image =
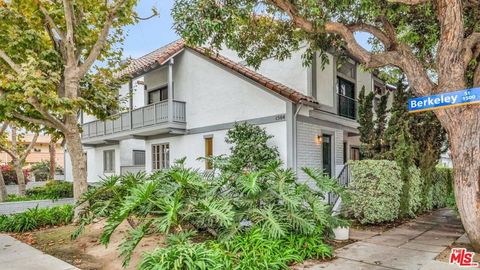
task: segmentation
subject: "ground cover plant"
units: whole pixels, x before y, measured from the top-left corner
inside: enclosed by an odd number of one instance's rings
[[[184,160],[177,161],[170,169],[156,172],[150,175],[143,173],[107,177],[99,186],[91,188],[79,203],[88,202],[89,206],[82,215],[82,221],[73,237],[78,236],[87,224],[102,219],[107,219],[100,242],[107,245],[112,235],[122,223],[127,222],[131,227],[120,246],[120,252],[126,266],[140,241],[148,234],[165,234],[169,240],[166,245],[146,254],[139,269],[285,269],[290,264],[310,258],[329,258],[332,254],[331,248],[322,242],[335,227],[347,225],[345,221],[333,216],[331,210],[324,197],[327,192],[334,192],[343,195],[344,191],[336,181],[324,175],[322,171],[313,169],[303,169],[310,178],[309,183],[298,183],[294,172],[283,167],[280,161],[271,159],[255,164],[253,170],[250,162],[243,162],[236,158],[232,161],[229,157],[214,157],[209,160],[213,167],[213,171],[205,172],[185,167]],[[241,151],[253,152],[251,148],[242,146]],[[253,148],[258,149],[258,145],[248,144]],[[266,132],[260,128],[254,132]],[[268,144],[262,144],[267,149]]]
[[[73,206],[69,205],[65,205],[63,206],[59,206],[48,208],[38,208],[38,207],[30,209],[25,212],[11,215],[0,215],[0,232],[23,232],[30,231],[44,227],[49,226],[65,225],[71,223],[73,216]]]
[[[27,197],[43,197],[48,199],[73,198],[73,185],[71,182],[51,180],[41,187],[35,187],[27,190],[26,193]]]

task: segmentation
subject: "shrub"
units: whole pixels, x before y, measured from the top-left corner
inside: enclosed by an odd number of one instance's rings
[[[28,196],[21,196],[13,194],[9,194],[7,200],[7,202],[14,202],[25,201],[42,200],[51,199],[46,196],[42,195]]]
[[[32,173],[33,173],[35,177],[35,181],[47,181],[50,173],[50,161],[46,160],[40,162],[38,162],[32,165],[30,169]],[[58,173],[62,173],[63,171],[61,167],[57,166],[56,167],[55,171]]]
[[[62,225],[67,224],[71,222],[73,218],[73,206],[69,205],[63,205],[65,206],[60,206],[48,208],[38,208],[38,207],[30,209],[25,212],[17,214],[9,215],[0,215],[0,231],[5,232],[22,232],[29,231],[48,226]]]
[[[434,208],[439,208],[447,206],[450,196],[454,198],[453,193],[453,170],[450,168],[436,167],[433,177],[432,196],[432,204]]]
[[[403,184],[400,178],[400,170],[396,163],[392,161],[380,160],[363,160],[359,161],[350,162],[352,181],[349,187],[350,191],[350,200],[347,207],[353,214],[354,218],[363,224],[370,223],[380,223],[394,220],[399,216],[400,196]]]
[[[0,165],[0,169],[2,172],[4,179],[5,184],[8,185],[13,185],[18,184],[18,182],[16,172],[14,167],[10,165]],[[27,182],[29,182],[27,180],[30,173],[28,169],[25,169],[23,170],[24,174],[26,183]]]
[[[27,190],[26,195],[30,197],[42,197],[50,199],[69,198],[73,198],[73,183],[64,181],[59,181],[51,180],[46,183],[46,185],[42,187],[35,187]]]
[[[422,186],[423,182],[421,176],[420,170],[417,167],[413,166],[409,168],[409,182],[410,186],[409,191],[409,197],[408,195],[409,200],[408,204],[409,208],[408,211],[408,215],[415,218],[415,214],[421,209],[422,205]]]

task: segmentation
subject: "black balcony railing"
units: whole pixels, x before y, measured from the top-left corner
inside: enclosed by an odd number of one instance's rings
[[[338,94],[338,113],[340,116],[352,119],[356,119],[357,103],[357,101],[353,98]]]
[[[336,178],[338,183],[343,187],[347,187],[349,184],[351,179],[351,174],[349,169],[348,164],[345,164],[343,168],[337,178]],[[339,198],[339,195],[331,192],[329,193],[328,194],[328,203],[333,206],[334,206]]]

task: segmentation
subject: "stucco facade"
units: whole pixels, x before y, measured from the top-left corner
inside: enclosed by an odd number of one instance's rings
[[[160,165],[159,158],[172,164],[175,160],[186,157],[186,166],[203,170],[207,164],[198,158],[206,156],[206,137],[213,155],[229,154],[229,146],[225,141],[225,135],[235,122],[245,121],[264,127],[268,133],[274,136],[271,143],[277,146],[282,160],[286,166],[297,170],[301,180],[307,179],[301,171],[301,167],[315,167],[328,170],[334,177],[340,172],[348,159],[357,158],[358,138],[358,124],[355,119],[356,101],[361,87],[372,92],[374,75],[364,71],[353,60],[349,60],[350,73],[346,77],[338,67],[335,55],[329,54],[329,63],[322,67],[317,55],[310,67],[303,67],[301,57],[303,50],[293,53],[291,58],[282,62],[267,58],[256,71],[245,68],[242,61],[229,50],[224,51],[229,58],[220,58],[206,54],[202,51],[185,47],[170,52],[167,46],[154,53],[161,60],[133,74],[131,82],[121,87],[119,94],[126,102],[125,106],[131,113],[123,113],[119,119],[104,123],[88,115],[83,115],[84,136],[83,140],[88,161],[88,181],[93,182],[112,174],[142,170],[150,172]],[[341,87],[348,87],[350,109],[348,118],[341,115],[343,103],[338,100],[344,98]],[[168,100],[149,105],[153,91],[168,91]],[[71,180],[71,163],[66,155],[66,178]],[[137,159],[143,152],[145,157],[140,165]],[[155,56],[150,53],[143,62]],[[164,48],[171,56],[161,52]],[[347,86],[338,85],[345,81]]]

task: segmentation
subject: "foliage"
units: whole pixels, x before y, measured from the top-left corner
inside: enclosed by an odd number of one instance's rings
[[[231,154],[229,158],[229,170],[233,171],[252,170],[260,170],[266,168],[270,160],[278,159],[279,155],[277,148],[269,143],[273,136],[267,134],[264,128],[245,122],[241,123],[235,123],[234,127],[228,131],[225,141],[229,144],[232,144],[231,149]]]
[[[48,180],[49,175],[50,171],[50,161],[48,160],[43,160],[45,161],[38,162],[32,165],[30,168],[31,171],[35,177],[35,181],[44,181]],[[63,171],[61,167],[57,165],[55,171],[58,173],[63,173]]]
[[[38,207],[30,209],[25,212],[11,215],[0,215],[0,232],[23,232],[30,231],[48,226],[54,226],[68,224],[72,221],[73,215],[73,206],[69,205],[62,206],[58,206],[49,208],[38,208]]]
[[[41,187],[34,187],[26,191],[26,195],[29,197],[34,197],[38,196],[43,197],[50,199],[69,198],[73,198],[73,185],[71,182],[51,180]]]
[[[374,147],[376,155],[375,158],[379,159],[383,158],[384,153],[386,152],[386,148],[384,140],[384,132],[386,128],[387,122],[387,112],[388,114],[387,104],[389,96],[388,91],[387,94],[382,95],[379,97],[379,101],[376,105],[374,109],[375,109],[375,122],[374,120],[375,126],[374,139],[375,139],[374,143]]]
[[[13,194],[9,194],[8,197],[7,202],[13,202],[26,201],[41,200],[52,199],[44,195],[26,196],[21,196]]]
[[[395,146],[398,145],[400,136],[399,135],[404,129],[404,125],[406,120],[411,116],[408,112],[407,106],[408,94],[405,90],[406,87],[403,81],[403,77],[396,82],[396,90],[394,91],[393,98],[392,106],[390,109],[390,117],[383,137],[386,143],[387,150],[384,156],[385,159],[394,160],[395,158]]]
[[[352,181],[349,187],[351,199],[347,206],[352,213],[354,218],[363,224],[370,223],[378,223],[392,221],[396,219],[399,215],[400,201],[401,197],[400,192],[403,184],[400,180],[400,170],[397,164],[393,161],[381,160],[362,160],[358,161],[350,162]]]
[[[375,139],[374,125],[373,116],[373,105],[374,93],[372,92],[368,93],[368,95],[365,95],[365,87],[363,86],[359,94],[359,100],[358,119],[359,127],[358,129],[360,134],[361,150],[362,156],[366,158],[371,158],[375,155],[373,143]]]
[[[400,177],[401,183],[403,183],[401,191],[400,212],[401,217],[405,217],[412,214],[410,210],[413,206],[409,205],[414,199],[410,197],[413,195],[412,189],[414,188],[412,183],[413,179],[411,176],[411,167],[414,166],[414,150],[411,137],[408,131],[408,124],[406,121],[404,124],[404,128],[401,132],[399,137],[399,141],[395,149],[395,159],[400,170]]]
[[[416,166],[411,166],[409,169],[409,188],[408,193],[409,191],[408,200],[409,198],[408,204],[408,208],[407,212],[408,216],[413,217],[421,210],[423,202],[424,196],[422,188],[423,180],[421,176],[421,172]]]
[[[0,169],[2,172],[4,179],[6,185],[14,185],[18,184],[18,182],[16,172],[14,167],[10,165],[0,165]],[[28,179],[29,174],[30,176],[30,172],[28,169],[24,169],[23,171],[24,173],[25,179]]]
[[[436,167],[433,177],[432,200],[433,207],[439,208],[448,206],[450,207],[455,206],[455,201],[453,187],[453,170],[450,168]],[[451,198],[453,198],[453,205],[452,202]]]

